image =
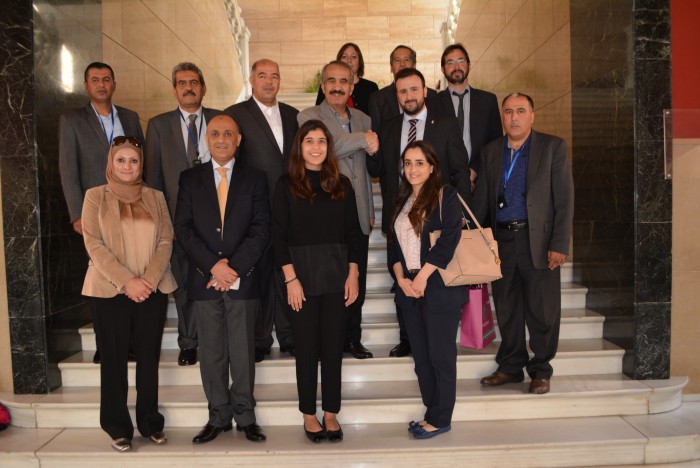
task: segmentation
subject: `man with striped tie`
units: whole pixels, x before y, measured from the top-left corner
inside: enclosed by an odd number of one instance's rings
[[[428,89],[425,85],[425,80],[421,72],[413,68],[406,68],[397,73],[395,81],[398,101],[403,113],[383,122],[379,136],[379,151],[374,155],[367,155],[367,166],[371,177],[379,177],[383,202],[382,213],[382,230],[386,235],[391,218],[394,197],[397,193],[402,172],[401,163],[401,154],[408,143],[417,140],[425,140],[433,145],[438,158],[443,184],[452,184],[463,198],[468,201],[471,195],[468,164],[469,158],[457,120],[453,116],[436,113],[428,109],[425,104]],[[390,357],[401,357],[409,355],[411,351],[401,311],[397,308],[397,315],[400,327],[400,343],[390,351]]]

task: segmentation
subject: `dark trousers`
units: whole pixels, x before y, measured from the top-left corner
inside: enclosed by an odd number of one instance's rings
[[[195,349],[198,347],[195,317],[192,307],[192,301],[188,298],[186,287],[188,276],[188,259],[185,252],[176,240],[174,240],[171,258],[171,269],[178,285],[178,289],[172,293],[175,300],[178,318],[178,345],[180,349]]]
[[[256,422],[254,408],[256,404],[253,394],[255,377],[254,340],[255,319],[259,301],[255,299],[249,300],[234,300],[227,294],[222,294],[221,299],[193,301],[193,306],[196,316],[199,345],[200,370],[203,386],[209,405],[209,415],[208,424],[217,427],[224,427],[231,423],[233,418],[242,427]],[[229,374],[231,383],[229,388]]]
[[[358,265],[359,275],[359,292],[357,300],[347,308],[348,317],[347,328],[346,341],[358,343],[361,341],[362,328],[361,330],[362,316],[362,307],[364,303],[366,295],[369,237],[369,235],[363,236],[362,250]]]
[[[536,269],[533,264],[530,249],[529,233],[526,229],[514,232],[496,229],[496,238],[499,248],[503,278],[492,283],[497,319],[502,340],[496,358],[499,371],[512,376],[522,376],[524,366],[531,378],[550,378],[553,372],[550,362],[556,355],[558,344],[561,314],[561,296],[560,269]],[[526,344],[526,325],[530,335],[529,345],[535,356],[530,360]]]
[[[128,358],[130,335],[133,334],[133,345],[136,358],[136,419],[139,432],[146,437],[163,430],[165,417],[158,412],[158,371],[161,343],[168,302],[167,296],[157,291],[142,303],[135,303],[122,293],[112,298],[91,298],[91,304],[94,326],[99,331],[101,360],[100,415],[100,425],[113,439],[122,438],[133,439],[134,428],[127,405],[128,383]]]
[[[261,280],[265,289],[261,299],[255,324],[255,348],[262,350],[269,350],[273,343],[272,333],[273,323],[278,342],[281,347],[293,346],[292,328],[290,321],[289,308],[285,305],[286,289],[281,272],[274,267],[274,259],[273,250],[271,245],[263,255],[257,266],[261,274]]]
[[[312,296],[307,295],[300,312],[292,312],[292,326],[294,337],[296,356],[296,374],[299,399],[299,409],[304,414],[315,414],[318,376],[318,365],[320,357],[321,366],[322,410],[338,414],[341,406],[341,369],[347,319],[347,313],[342,292]]]
[[[455,339],[461,315],[461,307],[439,313],[431,312],[425,298],[413,300],[411,309],[402,310],[410,343],[423,403],[426,407],[424,419],[435,427],[441,428],[450,425],[456,399],[456,390],[457,370],[456,366],[457,350]]]

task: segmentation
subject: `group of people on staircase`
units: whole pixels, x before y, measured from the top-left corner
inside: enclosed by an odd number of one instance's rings
[[[134,431],[127,404],[129,355],[132,350],[136,361],[136,421],[139,432],[156,444],[165,444],[164,419],[158,408],[158,365],[169,294],[173,293],[178,315],[179,366],[199,364],[209,418],[192,443],[207,443],[235,426],[252,442],[267,440],[255,417],[255,364],[270,355],[273,328],[281,351],[295,357],[298,398],[305,435],[313,442],[344,440],[340,423],[343,352],[361,360],[374,356],[361,342],[362,307],[365,299],[370,233],[378,219],[373,203],[372,178],[379,178],[383,200],[381,230],[387,238],[387,267],[393,278],[401,341],[389,352],[392,357],[412,356],[426,413],[407,426],[413,438],[428,439],[450,430],[456,398],[457,348],[455,341],[462,308],[469,298],[464,287],[447,287],[436,270],[450,262],[465,224],[458,197],[464,199],[495,233],[501,251],[503,278],[492,285],[501,339],[495,372],[480,381],[485,387],[523,381],[525,368],[531,379],[529,393],[547,394],[558,340],[560,309],[559,269],[568,252],[573,214],[573,186],[565,143],[560,138],[533,131],[534,101],[523,93],[508,94],[499,108],[495,94],[469,87],[470,58],[463,45],[450,45],[442,54],[441,67],[449,86],[439,93],[427,87],[410,46],[398,45],[389,56],[394,82],[382,89],[364,78],[364,62],[358,45],[349,42],[339,49],[336,60],[324,65],[317,105],[301,112],[277,100],[281,76],[277,63],[264,58],[253,63],[251,73],[252,98],[221,111],[202,107],[207,85],[198,66],[185,61],[172,68],[172,90],[179,107],[150,119],[144,138],[137,113],[111,104],[116,85],[113,68],[97,61],[85,69],[85,87],[91,103],[62,115],[59,128],[59,159],[61,178],[73,229],[83,237],[89,260],[83,291],[90,301],[101,368],[100,423],[117,451],[131,450]],[[319,361],[321,370],[321,421],[315,416]],[[439,241],[431,248],[428,233],[441,230]],[[530,334],[531,358],[525,340],[526,326]]]

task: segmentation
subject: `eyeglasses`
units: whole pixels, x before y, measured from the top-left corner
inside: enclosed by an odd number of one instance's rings
[[[446,67],[447,66],[462,65],[468,62],[465,60],[467,59],[461,58],[454,60],[449,60],[445,62]]]
[[[114,147],[122,145],[128,142],[129,143],[134,146],[141,148],[142,146],[141,142],[136,138],[134,137],[120,136],[113,138],[112,146]]]

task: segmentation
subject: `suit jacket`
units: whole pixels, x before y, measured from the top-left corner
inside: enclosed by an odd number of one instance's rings
[[[372,182],[367,170],[366,157],[366,150],[367,144],[364,133],[370,130],[371,123],[369,117],[361,111],[354,109],[349,109],[350,121],[353,133],[346,132],[342,127],[335,116],[334,111],[325,100],[319,105],[302,111],[297,117],[300,125],[309,120],[315,119],[323,122],[328,128],[333,138],[335,150],[339,165],[340,172],[351,181],[355,193],[359,222],[364,235],[369,235],[371,229],[369,219],[375,217],[372,190]]]
[[[278,103],[283,127],[283,151],[281,151],[268,122],[253,97],[245,101],[228,107],[224,112],[229,115],[238,123],[242,136],[242,140],[235,163],[255,168],[264,172],[267,177],[271,200],[278,178],[286,172],[293,142],[298,129],[297,119],[298,109],[283,103]]]
[[[423,139],[431,143],[436,151],[440,168],[443,184],[450,184],[454,186],[465,201],[469,202],[471,194],[468,165],[468,156],[456,118],[428,111]],[[400,114],[384,123],[379,137],[380,143],[380,148],[377,154],[367,157],[367,167],[371,176],[380,178],[380,182],[383,202],[382,213],[382,232],[387,233],[393,210],[394,198],[398,192],[400,174],[399,169],[401,153],[401,138],[404,115]]]
[[[470,166],[478,173],[481,148],[486,144],[504,135],[503,131],[500,113],[496,94],[470,87],[469,128],[471,143]],[[438,93],[436,105],[440,106],[440,111],[448,115],[456,115],[449,88]]]
[[[107,184],[89,189],[86,193],[82,217],[83,235],[86,249],[90,258],[82,292],[86,296],[107,298],[116,296],[122,290],[126,283],[137,275],[131,272],[125,264],[125,256],[119,202],[108,189]],[[142,201],[155,224],[154,238],[148,240],[137,237],[137,242],[152,243],[156,247],[152,253],[148,267],[142,277],[159,290],[166,294],[174,291],[178,287],[171,272],[169,263],[172,249],[173,229],[163,194],[146,186],[142,190]]]
[[[396,93],[396,86],[394,82],[369,96],[369,114],[372,124],[372,130],[379,134],[383,122],[396,116],[402,114],[399,105]],[[430,110],[443,112],[434,102],[437,98],[437,93],[433,88],[428,88],[428,93],[426,99],[426,106]]]
[[[182,137],[181,116],[177,108],[175,110],[161,114],[150,119],[147,128],[147,142],[145,148],[144,181],[153,188],[163,191],[168,204],[171,216],[174,220],[175,214],[180,173],[191,166],[187,156],[187,143]],[[215,109],[203,108],[203,115],[207,123],[221,111]]]
[[[426,262],[444,269],[452,259],[461,236],[462,220],[461,206],[453,187],[446,185],[443,189],[442,210],[442,221],[440,217],[440,208],[435,209],[421,234],[421,247],[420,258],[421,268]],[[430,313],[441,313],[455,311],[469,300],[466,287],[446,287],[438,271],[435,271],[428,279],[424,296]],[[401,263],[405,275],[408,270],[404,256],[398,241],[394,238],[389,240],[387,247],[387,253],[389,269],[393,272],[393,265]],[[395,301],[399,307],[409,311],[412,302],[417,299],[406,297],[401,288],[397,286],[395,296]],[[440,237],[431,249],[429,234],[436,230],[441,230]]]
[[[68,207],[71,222],[81,218],[81,214],[85,192],[89,189],[106,183],[106,173],[107,157],[110,146],[100,122],[89,102],[86,107],[69,110],[62,114],[59,121],[59,170],[64,194]],[[115,105],[117,114],[126,135],[136,137],[144,144],[145,140],[137,113]]]
[[[565,141],[555,136],[537,132],[532,130],[528,158],[527,181],[527,206],[531,256],[535,268],[543,269],[548,267],[547,252],[552,251],[568,254],[571,235],[574,209],[574,191],[572,175],[567,154],[567,147]],[[498,194],[503,176],[503,154],[506,135],[488,144],[482,149],[481,158],[482,173],[477,179],[474,199],[475,215],[481,220],[498,230],[496,219]]]
[[[211,277],[210,269],[221,259],[226,258],[230,267],[236,271],[241,278],[240,289],[226,292],[234,299],[252,299],[260,297],[260,282],[258,269],[254,267],[263,254],[270,240],[270,208],[266,176],[258,170],[235,163],[232,169],[223,227],[221,220],[212,161],[181,172],[180,178],[177,207],[174,224],[176,237],[188,256],[189,269],[186,289],[191,300],[212,300],[220,298],[222,293],[206,286]]]

